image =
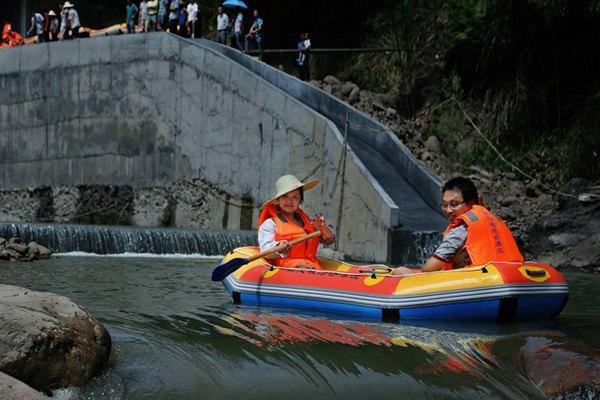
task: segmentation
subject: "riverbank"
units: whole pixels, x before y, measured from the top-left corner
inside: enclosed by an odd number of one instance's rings
[[[443,148],[441,139],[434,135],[427,136],[428,127],[427,108],[413,118],[403,118],[395,108],[395,101],[392,95],[363,90],[353,82],[342,82],[334,76],[327,76],[321,81],[310,81],[311,84],[344,101],[388,126],[422,163],[433,170],[444,180],[457,175],[466,176],[475,182],[486,206],[507,222],[527,258],[548,262],[560,269],[600,273],[600,181],[593,182],[580,178],[573,178],[560,185],[559,180],[560,172],[551,167],[546,168],[542,181],[517,171],[518,166],[507,162],[499,168],[493,170],[488,163],[472,162],[472,157],[465,157],[469,152],[476,152],[474,136],[468,136],[451,149]],[[509,172],[501,170],[514,169]]]

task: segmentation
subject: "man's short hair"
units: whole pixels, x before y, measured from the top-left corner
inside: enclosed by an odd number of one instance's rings
[[[448,190],[456,190],[461,192],[466,203],[479,204],[479,197],[477,189],[474,183],[469,179],[462,177],[456,177],[451,179],[445,183],[442,189],[442,194]]]

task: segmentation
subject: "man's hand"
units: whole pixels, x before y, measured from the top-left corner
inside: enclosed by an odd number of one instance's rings
[[[401,266],[396,268],[392,271],[392,275],[409,275],[418,273],[418,270]]]

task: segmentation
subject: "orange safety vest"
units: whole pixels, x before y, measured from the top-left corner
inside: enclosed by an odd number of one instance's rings
[[[1,47],[11,47],[22,44],[24,42],[23,38],[19,33],[12,31],[12,27],[10,23],[5,23],[4,27],[3,27]]]
[[[296,214],[304,224],[303,228],[294,221],[290,221],[275,205],[269,204],[263,208],[258,219],[258,227],[267,219],[271,217],[274,221],[276,226],[276,234],[274,238],[277,241],[285,240],[290,241],[315,231],[317,230],[312,224],[308,216],[303,210],[299,209]],[[305,264],[309,265],[317,269],[321,269],[316,257],[320,239],[317,237],[299,243],[293,246],[288,253],[286,258],[278,258],[270,261],[275,265],[283,267],[294,267],[298,265]]]
[[[443,269],[454,269],[460,256],[465,250],[468,254],[472,265],[483,265],[491,261],[506,262],[523,262],[524,258],[520,252],[512,234],[504,222],[484,207],[479,205],[473,205],[471,209],[455,218],[453,222],[449,224],[444,233],[444,238],[450,230],[464,223],[467,228],[467,238],[465,244],[456,254],[452,260],[444,265]]]

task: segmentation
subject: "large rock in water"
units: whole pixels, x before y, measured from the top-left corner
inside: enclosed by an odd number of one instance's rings
[[[600,272],[600,203],[588,205],[582,204],[569,207],[560,213],[557,213],[541,218],[527,231],[526,250],[539,260],[547,262],[557,267],[576,268],[588,272]]]
[[[555,341],[551,338],[534,336],[527,339],[521,350],[521,356],[525,372],[531,380],[542,392],[548,398],[596,398],[594,397],[582,396],[586,393],[598,393],[600,389],[600,352],[595,349],[588,348],[580,343],[560,341]]]
[[[23,400],[47,400],[49,398],[18,380],[10,376],[0,372],[0,399]]]
[[[43,392],[62,387],[75,386],[82,386],[93,376],[106,367],[110,354],[111,340],[107,330],[87,312],[65,297],[51,293],[38,292],[14,286],[0,285],[0,371],[8,374]]]

